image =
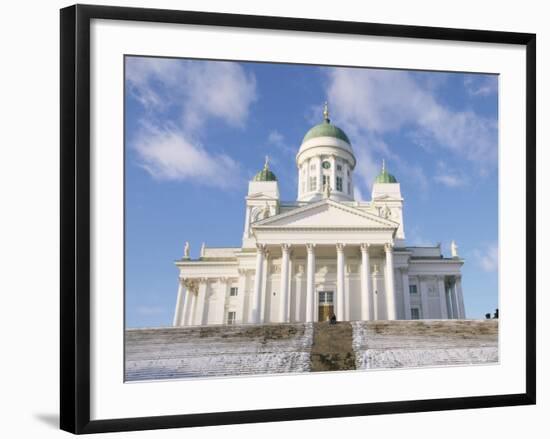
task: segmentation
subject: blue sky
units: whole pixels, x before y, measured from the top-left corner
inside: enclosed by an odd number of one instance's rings
[[[408,245],[428,245],[440,242],[446,256],[453,238],[466,262],[463,268],[463,286],[467,317],[480,318],[498,306],[498,76],[491,75],[412,71],[136,57],[126,57],[125,92],[126,298],[126,323],[128,327],[170,326],[177,294],[177,270],[173,262],[182,256],[185,241],[190,241],[192,257],[197,257],[203,240],[209,246],[241,246],[247,181],[263,166],[265,154],[270,156],[272,170],[277,174],[282,200],[295,200],[298,183],[294,157],[307,130],[322,120],[322,104],[328,99],[332,121],[349,135],[358,161],[354,174],[357,198],[369,200],[372,182],[385,158],[388,169],[399,180],[405,201],[404,218]]]

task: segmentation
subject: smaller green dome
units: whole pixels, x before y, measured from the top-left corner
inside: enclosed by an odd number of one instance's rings
[[[254,176],[253,181],[277,181],[276,175],[269,169],[268,161],[269,161],[268,157],[266,155],[265,165],[264,163],[264,168],[260,171]]]
[[[376,183],[397,183],[397,181],[395,177],[387,171],[385,165],[385,161],[383,161],[381,173],[376,177],[375,182]]]

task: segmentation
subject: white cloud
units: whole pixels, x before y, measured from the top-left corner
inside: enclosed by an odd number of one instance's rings
[[[439,102],[432,91],[414,79],[411,73],[400,71],[357,69],[338,69],[329,71],[328,97],[331,108],[344,128],[365,131],[378,136],[405,128],[410,132],[438,146],[449,150],[461,157],[472,161],[496,163],[497,151],[496,135],[497,131],[496,121],[479,115],[471,111],[454,111]]]
[[[449,167],[445,163],[440,161],[437,165],[437,172],[434,178],[435,181],[444,185],[451,188],[456,188],[464,186],[468,184],[468,178],[463,174]]]
[[[158,58],[132,57],[127,59],[126,73],[129,84],[129,91],[149,110],[165,110],[171,106],[181,106],[184,126],[187,130],[200,128],[209,117],[219,118],[231,126],[242,127],[248,116],[250,106],[257,98],[255,76],[246,72],[239,64],[228,62],[200,61]]]
[[[268,138],[268,143],[273,145],[276,146],[283,146],[284,144],[284,137],[280,132],[276,130],[273,130],[269,133]]]
[[[486,246],[482,249],[478,249],[473,252],[480,266],[484,271],[489,272],[493,272],[498,270],[498,260],[499,262],[498,253],[498,244],[493,243]]]
[[[154,177],[160,180],[191,180],[195,183],[223,188],[233,187],[239,180],[239,164],[225,154],[212,154],[205,150],[200,143],[196,142],[185,133],[173,126],[168,125],[163,127],[159,127],[151,124],[144,124],[134,144],[136,150],[141,160],[141,166],[145,169]]]
[[[470,96],[488,96],[493,94],[498,91],[498,80],[497,76],[493,75],[489,76],[469,75],[464,80],[464,85],[467,91]]]
[[[460,187],[465,185],[465,181],[459,177],[455,175],[447,174],[439,174],[434,177],[434,181],[441,183],[446,186],[448,187],[455,188]]]
[[[239,165],[226,154],[209,152],[201,141],[207,134],[206,123],[211,120],[218,120],[232,127],[243,128],[248,117],[251,105],[257,98],[255,77],[244,70],[239,64],[228,62],[213,62],[159,58],[129,57],[126,61],[126,74],[129,93],[139,101],[147,112],[147,121],[142,124],[142,129],[131,138],[141,160],[140,165],[156,178],[174,180],[191,180],[197,183],[213,186],[226,187],[239,180]]]

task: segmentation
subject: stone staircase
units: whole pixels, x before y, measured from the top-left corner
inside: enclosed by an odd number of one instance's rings
[[[353,332],[353,347],[357,369],[372,369],[474,364],[498,362],[498,320],[413,320],[409,321],[360,321],[352,322]]]
[[[340,322],[331,325],[328,322],[314,323],[314,333],[313,342],[311,350],[311,371],[315,372],[322,371],[351,370],[355,370],[355,355],[352,342],[353,330],[352,325],[348,322]]]
[[[244,325],[142,329],[131,329],[126,331],[126,365],[125,376],[127,381],[165,379],[205,376],[220,376],[306,372],[310,370],[310,353],[312,342],[312,324],[279,324],[258,326]]]
[[[126,331],[125,356],[126,363],[125,374],[126,381],[167,379],[193,377],[252,375],[361,369],[373,369],[490,363],[498,361],[498,320],[428,320],[424,321],[406,321],[338,322],[335,326],[328,323],[245,325],[141,329],[130,329]]]

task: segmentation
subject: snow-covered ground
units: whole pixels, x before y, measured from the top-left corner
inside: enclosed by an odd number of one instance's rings
[[[131,381],[195,377],[226,376],[308,372],[312,370],[312,350],[318,354],[344,344],[355,359],[355,369],[372,369],[492,363],[498,361],[498,321],[454,320],[428,320],[424,321],[395,321],[351,322],[351,330],[343,331],[344,325],[330,328],[331,339],[315,336],[322,333],[321,326],[327,323],[300,324],[246,325],[147,329],[132,329],[126,331],[126,380]]]
[[[426,321],[361,322],[352,322],[353,332],[353,349],[356,354],[356,369],[369,369],[415,367],[470,364],[498,362],[498,321],[456,320],[428,320]]]
[[[312,323],[287,325],[212,327],[198,328],[173,328],[127,331],[126,348],[126,379],[130,381],[208,376],[223,376],[276,373],[305,372],[310,371],[310,353],[313,337]]]

